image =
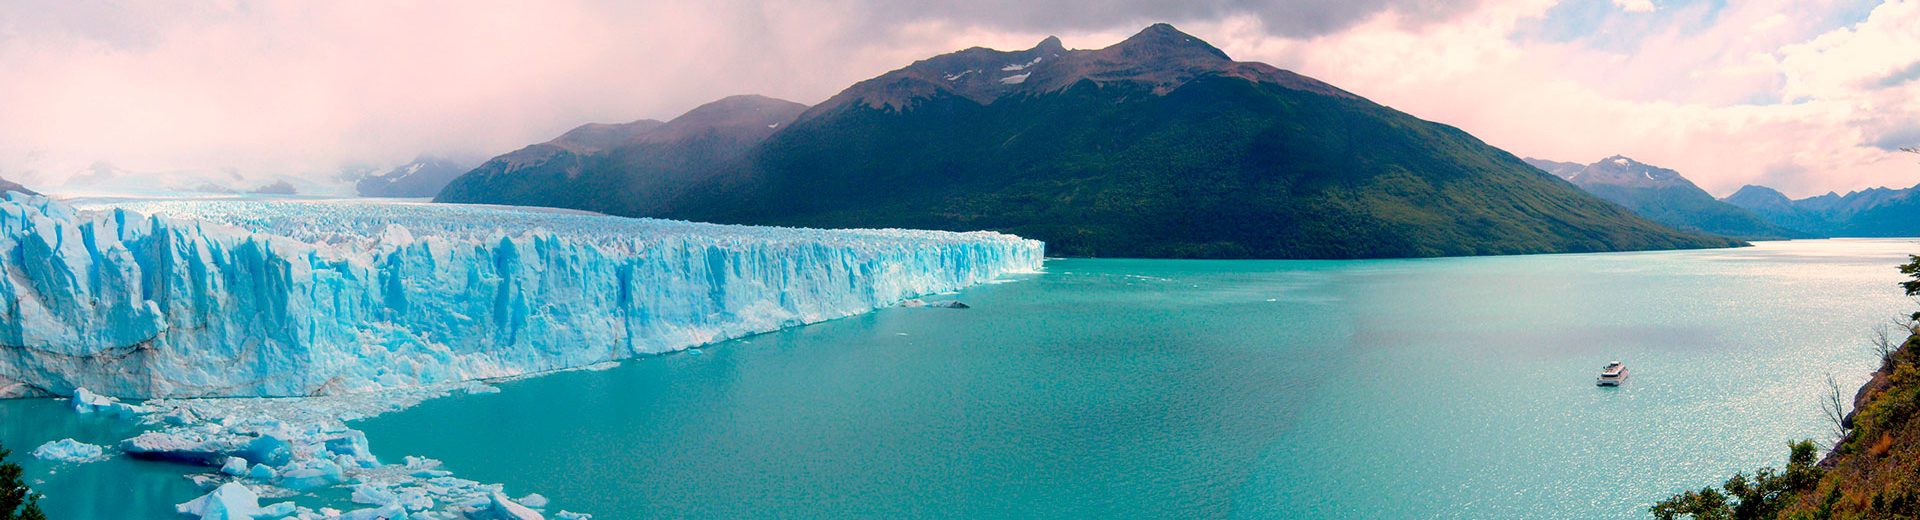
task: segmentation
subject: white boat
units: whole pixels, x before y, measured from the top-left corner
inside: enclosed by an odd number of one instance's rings
[[[1595,383],[1599,386],[1619,386],[1628,376],[1628,370],[1621,361],[1613,361],[1606,365]]]

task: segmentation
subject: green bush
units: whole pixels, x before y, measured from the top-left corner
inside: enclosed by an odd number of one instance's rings
[[[5,461],[11,452],[0,445],[0,520],[45,520],[46,518],[37,505],[39,496],[26,486],[22,479],[23,469],[17,464]]]

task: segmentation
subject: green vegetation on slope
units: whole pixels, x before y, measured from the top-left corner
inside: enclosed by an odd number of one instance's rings
[[[1045,241],[1051,254],[1071,256],[1238,258],[1357,258],[1613,251],[1737,246],[1740,241],[1666,227],[1596,198],[1452,127],[1421,120],[1318,81],[1262,64],[1233,61],[1218,49],[1162,23],[1104,50],[1065,50],[1055,38],[1022,52],[976,48],[931,58],[858,84],[788,120],[755,121],[758,132],[718,147],[640,148],[535,156],[533,147],[490,162],[447,187],[439,201],[549,205],[626,215],[754,225],[1004,231]]]
[[[938,96],[901,112],[857,105],[802,120],[765,144],[750,175],[705,192],[711,197],[659,216],[703,221],[819,227],[897,227],[957,230],[992,229],[1047,241],[1052,255],[1121,257],[1296,258],[1402,257],[1605,251],[1736,246],[1735,240],[1669,229],[1584,193],[1455,128],[1427,122],[1364,100],[1221,76],[1202,76],[1162,96],[1140,85],[1081,82],[1055,94],[1004,98],[986,106],[958,96]]]

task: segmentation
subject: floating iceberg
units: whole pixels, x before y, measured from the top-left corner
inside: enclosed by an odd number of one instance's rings
[[[206,495],[176,506],[176,511],[182,515],[207,520],[252,520],[257,515],[264,514],[258,503],[259,496],[242,484],[230,482],[222,485]]]
[[[490,495],[490,502],[487,508],[481,510],[476,514],[469,514],[469,518],[485,518],[491,520],[545,520],[543,515],[508,498],[503,493],[495,492]]]
[[[237,457],[228,457],[220,469],[222,473],[232,476],[243,476],[247,474],[248,470],[248,464],[245,458]]]
[[[0,387],[14,394],[71,395],[80,387],[118,397],[303,396],[413,387],[554,371],[667,351],[870,311],[920,295],[950,291],[1041,267],[1043,244],[1005,234],[886,230],[818,230],[714,225],[509,208],[349,201],[155,201],[76,208],[44,198],[12,195],[0,203],[0,346]]]
[[[128,417],[136,416],[145,412],[146,410],[136,405],[131,405],[121,402],[114,398],[100,395],[83,388],[76,388],[73,393],[72,406],[76,413],[100,413]]]
[[[43,444],[32,451],[34,457],[44,460],[81,463],[97,461],[106,458],[105,449],[101,446],[80,442],[74,439],[68,438]]]
[[[147,432],[121,442],[118,448],[133,458],[168,461],[198,465],[216,466],[223,465],[226,459],[233,457],[245,446],[238,440],[224,437],[214,437],[168,432]]]

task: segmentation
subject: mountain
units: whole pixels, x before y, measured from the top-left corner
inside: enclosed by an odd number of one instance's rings
[[[83,168],[52,172],[52,180],[35,186],[40,192],[61,197],[172,197],[217,194],[252,194],[330,196],[350,195],[349,182],[336,175],[305,172],[259,172],[245,173],[233,168],[175,170],[133,170],[120,167],[105,161],[96,161]]]
[[[470,170],[471,166],[436,157],[423,155],[408,163],[395,167],[384,172],[359,179],[355,186],[357,194],[364,197],[433,197],[454,179]]]
[[[1746,185],[1722,201],[1745,209],[1776,225],[1813,234],[1829,236],[1834,226],[1823,218],[1811,211],[1797,207],[1792,200],[1783,194],[1771,188],[1754,185]]]
[[[1528,158],[1523,160],[1535,167],[1564,179],[1594,195],[1625,207],[1646,218],[1673,227],[1748,239],[1809,238],[1813,235],[1775,224],[1746,209],[1716,199],[1674,170],[1648,165],[1617,154],[1588,165]]]
[[[1747,209],[1777,225],[1829,236],[1846,237],[1905,237],[1920,236],[1920,186],[1902,189],[1874,188],[1852,192],[1842,195],[1831,192],[1818,196],[1794,200],[1771,188],[1749,185],[1723,200],[1729,203]]]
[[[255,194],[280,195],[298,195],[298,189],[283,179],[274,182],[256,187],[249,192]]]
[[[884,227],[1004,231],[1048,242],[1049,252],[1069,256],[1261,258],[1350,258],[1532,253],[1732,246],[1739,241],[1670,229],[1591,196],[1458,129],[1417,119],[1314,79],[1259,63],[1237,62],[1205,42],[1160,23],[1104,50],[1066,50],[1055,37],[1021,52],[974,48],[931,58],[856,84],[794,118],[722,166],[617,173],[617,152],[584,162],[575,177],[646,179],[673,176],[672,189],[629,189],[616,204],[557,175],[513,183],[527,192],[467,189],[457,180],[438,200],[553,205],[632,215],[730,223],[819,227]],[[500,178],[510,175],[484,166],[467,177]]]
[[[660,121],[647,119],[621,124],[590,123],[573,129],[550,141],[533,145],[493,158],[449,183],[434,199],[438,202],[476,202],[536,206],[573,207],[580,191],[566,189],[567,184],[580,175],[589,159],[605,149],[624,143],[661,125]]]
[[[1586,169],[1588,165],[1572,162],[1562,162],[1528,157],[1524,157],[1523,161],[1557,177],[1570,180]]]
[[[0,178],[0,194],[10,191],[19,192],[30,195],[38,195],[38,193],[25,187],[20,184]]]
[[[536,145],[496,158],[453,181],[436,197],[437,201],[568,207],[621,215],[654,214],[678,209],[667,201],[678,200],[725,170],[741,167],[748,153],[808,107],[797,103],[760,96],[734,96],[703,105],[665,123],[646,120],[620,125],[591,125],[578,128],[549,143]]]

